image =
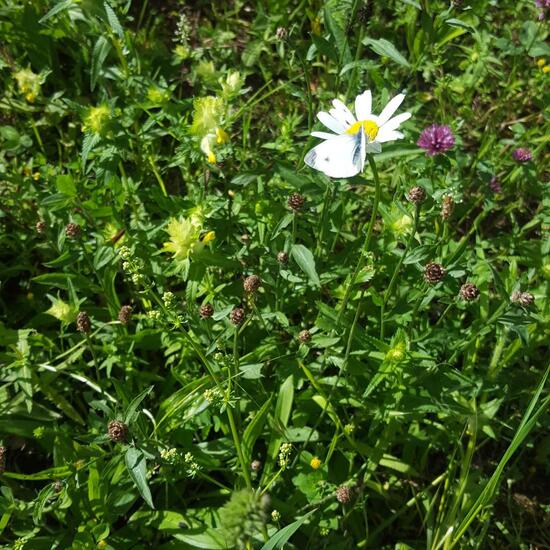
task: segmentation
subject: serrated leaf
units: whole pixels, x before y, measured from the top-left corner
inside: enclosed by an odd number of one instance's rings
[[[373,51],[381,56],[387,57],[400,65],[406,67],[410,67],[410,65],[406,58],[398,51],[392,43],[387,40],[383,39],[378,39],[366,38],[363,42],[363,44],[370,46]]]
[[[111,45],[107,39],[103,36],[100,36],[97,40],[94,46],[92,54],[91,67],[91,90],[93,91],[96,85],[99,74],[105,60],[111,49]]]
[[[142,451],[134,447],[129,447],[125,455],[125,463],[130,476],[140,494],[147,504],[152,508],[154,508],[151,492],[148,485],[146,475],[146,460]]]
[[[41,24],[57,14],[70,7],[74,2],[74,0],[63,0],[58,3],[42,17],[39,21]]]
[[[299,244],[291,246],[291,255],[303,272],[307,275],[311,282],[317,286],[320,285],[319,277],[316,271],[314,256],[310,250],[304,246]]]
[[[107,2],[104,2],[104,7],[107,17],[110,26],[114,33],[122,40],[124,39],[124,32],[119,20],[115,12]]]
[[[86,162],[89,154],[95,146],[100,142],[101,138],[99,134],[93,133],[87,133],[84,137],[81,156],[82,168],[84,172]]]

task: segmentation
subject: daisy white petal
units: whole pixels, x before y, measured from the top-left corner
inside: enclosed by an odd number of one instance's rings
[[[307,165],[317,170],[324,172],[327,176],[337,178],[345,178],[354,176],[361,171],[362,163],[360,141],[357,136],[346,134],[336,136],[321,143],[308,152],[304,160]]]
[[[343,123],[336,119],[327,112],[318,112],[317,117],[322,124],[334,132],[340,134],[344,132],[346,127]]]
[[[330,139],[336,137],[336,134],[332,134],[327,132],[317,131],[313,131],[310,135],[314,137],[320,138],[325,140]]]
[[[387,123],[394,113],[399,107],[405,98],[405,94],[398,94],[388,103],[379,116],[379,122],[381,126]]]
[[[387,122],[382,127],[387,130],[396,130],[400,125],[411,117],[411,113],[406,112],[396,116],[392,118]]]
[[[361,94],[356,97],[355,104],[355,111],[357,120],[364,120],[371,115],[372,105],[372,95],[370,89]]]
[[[403,138],[404,134],[400,132],[393,130],[387,130],[385,126],[381,128],[376,139],[376,142],[383,143]]]

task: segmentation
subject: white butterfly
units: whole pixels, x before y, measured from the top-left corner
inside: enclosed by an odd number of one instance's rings
[[[381,143],[403,138],[403,134],[397,130],[401,124],[411,117],[411,113],[406,112],[391,118],[405,98],[405,94],[399,94],[389,101],[386,106],[378,116],[371,114],[372,102],[371,90],[367,90],[355,98],[355,116],[340,100],[334,99],[332,103],[334,108],[328,112],[319,112],[317,116],[320,122],[335,134],[315,131],[311,135],[325,140],[307,153],[304,160],[307,165],[324,173],[329,177],[344,178],[353,176],[363,171],[367,153],[381,153]]]

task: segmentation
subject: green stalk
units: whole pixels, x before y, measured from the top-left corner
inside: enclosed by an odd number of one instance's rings
[[[389,284],[384,294],[381,309],[380,332],[380,339],[383,340],[384,336],[384,327],[385,307],[392,294],[395,285],[397,281],[397,277],[410,248],[418,227],[420,204],[416,204],[413,229],[407,241],[406,246],[395,268]]]
[[[350,281],[346,289],[344,297],[337,318],[337,326],[339,326],[343,315],[345,311],[351,295],[352,290],[355,285],[358,276],[365,263],[365,259],[368,252],[374,224],[376,220],[381,191],[378,173],[375,162],[372,155],[367,155],[368,161],[373,173],[375,185],[375,194],[372,211],[364,243],[361,250],[358,260]]]

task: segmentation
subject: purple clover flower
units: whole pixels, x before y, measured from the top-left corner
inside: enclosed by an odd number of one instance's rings
[[[531,151],[527,148],[520,147],[520,148],[515,149],[512,154],[513,159],[517,162],[523,163],[526,162],[530,161],[532,159],[532,155]]]
[[[489,183],[489,187],[494,193],[498,193],[502,192],[502,187],[500,182],[496,176],[493,176],[490,181]]]
[[[550,7],[550,0],[535,0],[535,3],[536,7],[540,9],[539,18],[539,20],[544,20],[545,18],[546,12]]]
[[[427,156],[434,156],[445,152],[453,147],[455,143],[455,139],[450,127],[446,125],[433,124],[423,130],[417,142],[418,146],[426,150]]]

